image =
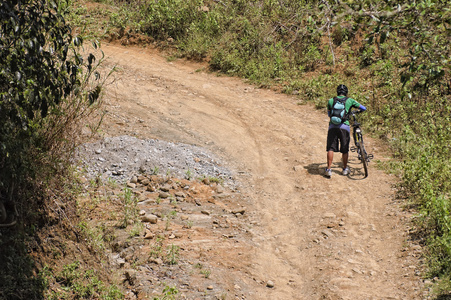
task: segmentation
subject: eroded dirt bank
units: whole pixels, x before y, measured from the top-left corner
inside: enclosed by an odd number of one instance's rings
[[[371,165],[369,178],[362,180],[361,171],[355,155],[350,155],[351,177],[340,176],[339,156],[335,158],[332,179],[322,177],[325,159],[325,140],[328,119],[324,112],[307,105],[298,105],[299,99],[250,86],[237,79],[217,76],[202,71],[203,66],[179,61],[169,62],[152,50],[103,44],[107,66],[117,68],[108,85],[105,100],[106,115],[101,129],[105,136],[131,135],[143,139],[154,139],[191,144],[205,148],[220,157],[234,173],[240,185],[240,198],[247,214],[252,216],[247,225],[248,235],[239,248],[227,243],[218,248],[208,240],[198,246],[215,250],[210,253],[216,264],[209,277],[227,290],[228,299],[240,298],[251,299],[421,299],[423,294],[418,267],[418,252],[407,241],[407,224],[409,217],[394,200],[393,178]],[[383,159],[383,152],[374,141],[368,140],[367,146],[376,158]]]

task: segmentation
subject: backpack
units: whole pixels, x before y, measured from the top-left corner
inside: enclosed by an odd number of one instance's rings
[[[347,119],[347,114],[345,109],[345,105],[346,101],[349,98],[345,97],[341,99],[340,100],[337,96],[333,98],[333,103],[331,111],[330,120],[331,118],[331,123],[336,125],[344,123]]]

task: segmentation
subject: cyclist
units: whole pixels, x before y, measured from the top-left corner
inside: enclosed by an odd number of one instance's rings
[[[347,97],[348,93],[348,89],[344,84],[340,84],[337,88],[337,96],[328,100],[327,105],[328,116],[330,117],[329,127],[327,137],[327,144],[326,148],[327,154],[327,166],[325,170],[325,176],[330,178],[332,175],[331,167],[333,160],[334,152],[342,152],[342,160],[343,166],[342,175],[349,175],[349,169],[347,166],[349,153],[350,135],[350,125],[347,116],[352,107],[360,109],[360,111],[365,111],[366,107],[362,105],[355,100]]]

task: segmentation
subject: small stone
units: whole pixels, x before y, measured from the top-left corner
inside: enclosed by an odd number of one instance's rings
[[[165,199],[170,197],[170,194],[166,192],[160,192],[159,194],[159,198]]]
[[[127,187],[132,188],[132,189],[136,187],[136,184],[134,183],[128,182],[127,185]]]
[[[332,237],[334,236],[332,232],[328,230],[325,230],[321,231],[322,234],[327,237]]]
[[[102,150],[100,149],[96,149],[98,150],[95,150],[96,155],[97,154],[101,154]]]
[[[298,166],[294,166],[293,169],[295,172],[301,171],[304,167],[303,165],[296,165]]]
[[[274,282],[270,280],[268,280],[266,284],[267,287],[269,288],[273,288],[274,286]]]
[[[138,182],[138,178],[135,176],[133,176],[130,181],[130,183],[132,183],[136,184]]]
[[[211,285],[207,287],[207,290],[213,290],[213,286]]]
[[[336,215],[333,213],[329,213],[331,212],[324,214],[323,218],[336,218]]]
[[[125,278],[130,284],[130,285],[134,285],[134,283],[136,279],[136,273],[137,273],[136,271],[132,269],[129,269],[124,272]]]
[[[201,213],[206,215],[210,215],[210,212],[206,211],[207,210],[202,210]]]
[[[185,193],[181,192],[181,191],[177,192],[175,194],[176,197],[185,198],[186,197]]]
[[[171,185],[167,184],[165,185],[161,187],[160,186],[160,190],[164,192],[169,192],[169,191],[172,187]]]
[[[155,234],[149,231],[147,231],[144,237],[144,239],[153,239],[155,236]]]
[[[142,222],[148,222],[152,224],[156,224],[158,219],[158,217],[152,214],[147,214],[141,217],[141,219]]]
[[[245,209],[243,208],[238,208],[240,209],[236,209],[232,210],[232,213],[236,215],[239,214],[243,215],[245,213]]]
[[[217,185],[216,190],[217,193],[220,194],[224,192],[224,188],[220,185]]]
[[[119,254],[112,256],[113,263],[117,264],[119,267],[123,267],[125,265],[126,261],[122,258],[121,258]]]

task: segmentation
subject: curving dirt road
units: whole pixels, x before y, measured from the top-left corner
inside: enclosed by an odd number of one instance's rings
[[[110,45],[102,46],[107,59],[105,65],[118,68],[106,90],[105,105],[107,112],[102,129],[106,135],[130,134],[143,138],[154,138],[203,146],[224,159],[242,185],[241,192],[248,201],[243,204],[256,221],[248,225],[254,237],[245,248],[246,253],[235,254],[233,248],[217,251],[218,259],[229,257],[224,268],[235,271],[224,277],[224,283],[239,290],[245,299],[422,299],[417,249],[408,242],[407,224],[410,217],[394,199],[393,178],[371,165],[369,178],[362,180],[361,170],[354,153],[350,154],[351,177],[340,176],[339,156],[335,157],[332,179],[321,176],[326,160],[325,143],[328,120],[325,112],[316,110],[310,105],[299,105],[300,99],[247,85],[242,80],[206,73],[203,65],[180,61],[169,62],[154,50]],[[367,147],[377,159],[384,159],[384,153],[375,141],[368,139]],[[274,287],[267,287],[267,281],[272,281]]]

